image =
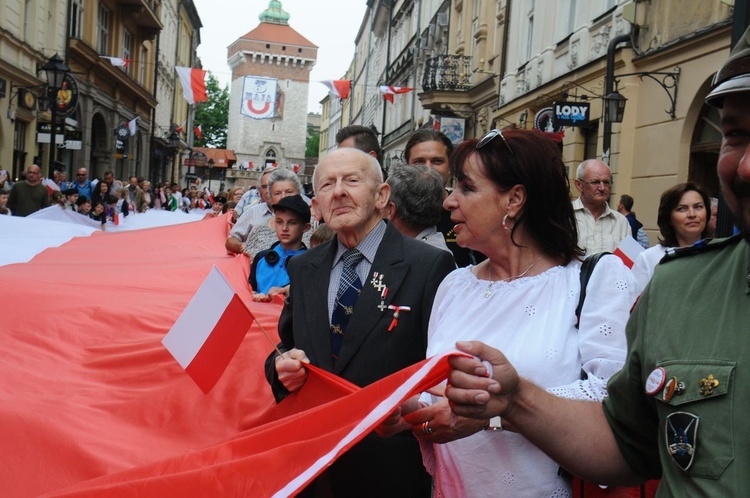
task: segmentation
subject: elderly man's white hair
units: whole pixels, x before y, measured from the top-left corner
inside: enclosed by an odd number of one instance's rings
[[[384,181],[383,173],[379,163],[376,158],[369,154],[354,148],[347,147],[334,150],[326,154],[326,155],[316,166],[313,175],[313,190],[317,193],[317,179],[319,167],[328,160],[334,159],[340,156],[348,156],[353,160],[359,159],[366,161],[371,177],[378,183],[383,183]]]
[[[593,163],[601,164],[607,167],[610,173],[610,177],[612,175],[611,168],[604,162],[597,159],[589,159],[585,160],[578,165],[576,172],[576,178],[580,180],[584,180],[584,175],[586,168],[589,164],[595,164]]]

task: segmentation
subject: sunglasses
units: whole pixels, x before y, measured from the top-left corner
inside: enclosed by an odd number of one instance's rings
[[[510,152],[510,153],[514,155],[513,151],[505,137],[502,131],[498,129],[492,129],[483,136],[477,144],[476,147],[478,149],[482,148],[498,136],[502,139],[505,144]]]

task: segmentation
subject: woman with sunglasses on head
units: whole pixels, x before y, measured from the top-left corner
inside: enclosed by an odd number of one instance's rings
[[[560,396],[579,399],[600,400],[606,395],[606,380],[622,367],[626,351],[625,324],[636,296],[635,285],[623,263],[613,255],[604,256],[596,266],[589,282],[578,329],[576,311],[580,290],[581,249],[577,244],[576,222],[569,198],[569,183],[558,145],[538,132],[493,130],[480,140],[468,140],[459,145],[450,158],[451,172],[459,182],[444,204],[452,213],[458,245],[480,251],[489,258],[478,265],[458,269],[445,278],[437,293],[430,318],[427,357],[454,347],[457,340],[481,340],[502,350],[509,360],[539,385]],[[521,436],[495,419],[481,421],[452,416],[448,402],[442,396],[443,384],[400,407],[404,418],[396,422],[396,413],[389,420],[396,427],[408,422],[422,444],[425,464],[434,477],[436,496],[498,497],[570,496],[570,483],[553,461]]]
[[[653,275],[655,268],[667,252],[676,248],[692,246],[707,236],[708,223],[711,218],[711,202],[708,193],[694,182],[676,184],[662,193],[658,210],[657,221],[661,236],[658,244],[639,254],[632,269],[633,274],[638,284],[639,292],[643,291]]]

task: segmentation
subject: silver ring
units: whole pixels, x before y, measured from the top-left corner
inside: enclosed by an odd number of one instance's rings
[[[427,421],[422,424],[422,430],[424,434],[426,434],[430,435],[434,433],[434,429],[430,427],[429,426],[429,421]]]

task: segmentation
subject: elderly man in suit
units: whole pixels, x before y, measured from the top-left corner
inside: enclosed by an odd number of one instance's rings
[[[308,362],[334,373],[359,386],[365,386],[425,358],[428,322],[435,293],[443,278],[455,268],[450,254],[403,235],[393,226],[383,221],[382,212],[389,201],[390,188],[383,178],[377,159],[356,149],[343,148],[328,153],[314,172],[315,204],[317,212],[336,233],[336,238],[292,259],[288,269],[291,282],[290,292],[279,320],[280,349],[284,354],[271,353],[266,363],[266,374],[277,400],[300,388],[307,378],[303,363]],[[309,496],[430,497],[430,479],[422,465],[418,443],[411,433],[405,432],[386,439],[371,434],[345,454],[304,492]]]

